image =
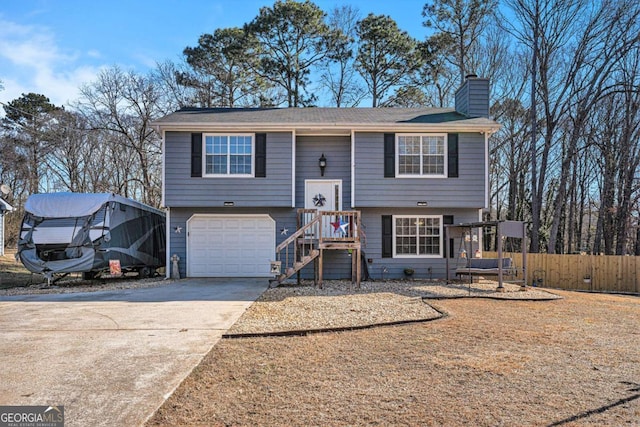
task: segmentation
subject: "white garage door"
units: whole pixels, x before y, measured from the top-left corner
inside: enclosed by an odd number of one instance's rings
[[[187,223],[188,232],[187,243],[187,276],[192,277],[270,277],[270,261],[274,259],[275,251],[275,221],[268,215],[196,215],[191,216]]]

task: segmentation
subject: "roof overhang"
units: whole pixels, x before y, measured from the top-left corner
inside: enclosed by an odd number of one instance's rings
[[[252,122],[248,123],[216,123],[194,122],[187,123],[183,122],[156,122],[151,125],[159,133],[166,131],[173,131],[192,132],[196,131],[209,132],[250,131],[254,132],[257,130],[267,132],[294,132],[298,135],[350,135],[352,131],[360,132],[452,132],[487,133],[491,134],[500,129],[500,124],[488,120],[488,123],[466,123],[458,122],[430,123],[391,123],[373,124],[351,123],[306,123],[284,124]]]

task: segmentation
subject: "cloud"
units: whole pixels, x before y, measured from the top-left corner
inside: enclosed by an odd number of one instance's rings
[[[0,79],[3,83],[4,90],[0,92],[0,101],[6,102],[17,98],[23,93],[33,92],[43,94],[49,98],[55,105],[63,105],[78,98],[80,85],[94,80],[101,68],[97,67],[79,64],[81,55],[76,52],[66,52],[58,46],[54,33],[47,28],[19,24],[5,20],[0,19]],[[92,52],[88,56],[94,56],[98,52]]]

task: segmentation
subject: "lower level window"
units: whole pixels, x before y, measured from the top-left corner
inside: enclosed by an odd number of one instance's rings
[[[442,256],[442,221],[440,216],[394,216],[394,256],[399,257],[431,257]]]

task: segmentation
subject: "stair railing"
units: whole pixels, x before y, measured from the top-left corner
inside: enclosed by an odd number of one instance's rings
[[[276,260],[281,262],[282,270],[282,275],[289,277],[295,272],[295,263],[300,261],[311,253],[315,245],[316,233],[321,216],[315,215],[312,219],[300,228],[276,247]]]

